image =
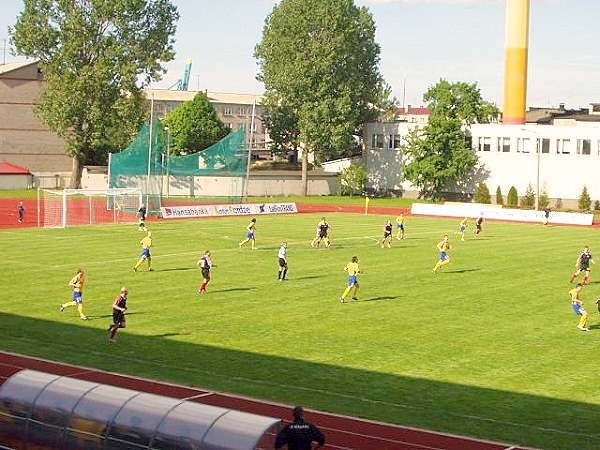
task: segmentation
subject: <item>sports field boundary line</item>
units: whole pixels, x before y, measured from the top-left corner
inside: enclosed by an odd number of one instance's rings
[[[238,402],[242,401],[260,404],[269,407],[282,408],[289,412],[291,410],[291,406],[276,402],[260,400],[255,398],[195,387],[130,375],[67,363],[62,363],[43,358],[35,357],[7,351],[0,350],[0,364],[21,369],[27,368],[22,365],[17,365],[3,361],[5,356],[27,361],[41,362],[51,366],[76,369],[76,372],[64,374],[60,376],[79,377],[86,375],[94,375],[116,377],[127,380],[135,384],[147,384],[153,387],[163,386],[169,388],[198,392],[199,399],[221,396]],[[468,437],[455,434],[435,431],[414,427],[397,425],[373,420],[358,418],[340,414],[319,411],[307,408],[306,411],[317,416],[322,416],[322,421],[328,417],[354,423],[354,425],[370,425],[382,427],[399,432],[411,432],[435,437],[462,440],[474,444],[498,446],[496,450],[502,450],[510,448],[511,444],[505,444],[495,441]],[[344,430],[337,428],[330,428],[324,425],[323,429],[328,429],[358,436],[372,437],[378,440],[390,440],[384,438],[356,432],[356,428],[352,425],[352,431]],[[417,443],[411,444],[399,438],[396,442],[411,445],[424,450],[436,449],[436,447],[426,446]],[[537,450],[533,448],[512,445],[513,450]],[[439,447],[439,450],[444,450],[444,447]],[[80,379],[86,380],[86,376]],[[167,394],[162,394],[169,396],[174,396]],[[114,384],[110,382],[106,384]]]

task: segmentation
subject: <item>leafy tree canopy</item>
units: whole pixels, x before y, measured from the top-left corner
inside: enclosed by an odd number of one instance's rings
[[[199,92],[192,101],[184,102],[180,106],[169,113],[163,121],[164,124],[168,126],[171,138],[170,145],[170,153],[176,155],[193,153],[205,149],[225,137],[231,131],[220,120],[214,108],[204,93]]]
[[[173,38],[179,13],[169,0],[24,0],[24,8],[10,32],[12,41],[17,53],[38,60],[46,82],[37,112],[50,129],[65,140],[67,154],[74,158],[72,186],[78,187],[81,175],[81,166],[98,148],[106,147],[108,138],[116,148],[122,148],[134,136],[143,120],[146,106],[141,90],[153,80],[158,80],[164,72],[163,63],[174,59]]]

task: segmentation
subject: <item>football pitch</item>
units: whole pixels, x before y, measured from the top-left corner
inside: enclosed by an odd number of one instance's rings
[[[48,229],[0,230],[2,297],[0,305],[0,349],[94,367],[399,424],[516,443],[544,449],[600,449],[600,393],[596,385],[599,365],[600,317],[593,302],[600,296],[600,276],[592,272],[592,282],[584,288],[582,298],[591,317],[589,334],[576,330],[577,318],[571,310],[568,279],[584,244],[600,255],[599,233],[596,229],[484,222],[484,234],[475,240],[471,223],[464,243],[456,235],[459,220],[408,217],[406,239],[383,251],[378,244],[386,217],[327,213],[333,242],[331,249],[309,247],[321,214],[258,217],[256,250],[237,248],[249,218],[230,218],[151,222],[154,272],[131,271],[140,252],[141,234],[135,224]],[[111,303],[122,285],[129,289],[127,328],[120,331],[116,345],[107,345],[107,328],[111,321]],[[71,298],[67,284],[79,266],[86,270],[85,313],[93,320],[81,321],[73,307],[59,313],[59,304]],[[348,279],[342,269],[354,254],[359,257],[361,267],[359,300],[343,304],[338,300]],[[199,296],[196,291],[201,281],[196,262],[206,249],[212,250],[214,267],[207,295]],[[437,259],[436,243],[449,233],[451,263],[434,275],[430,272]],[[282,240],[288,240],[289,281],[277,282],[277,250]]]

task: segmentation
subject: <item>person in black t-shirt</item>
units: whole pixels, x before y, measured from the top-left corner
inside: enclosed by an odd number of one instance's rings
[[[322,447],[325,443],[325,437],[321,431],[314,425],[304,421],[304,411],[302,407],[298,406],[293,409],[293,422],[284,427],[278,434],[276,438],[275,445],[276,450],[282,449],[286,445],[289,450],[315,450]],[[314,447],[312,446],[313,442],[318,444]]]
[[[147,212],[146,206],[142,204],[138,210],[137,217],[138,215],[138,226],[140,231],[146,231],[145,221]]]
[[[126,328],[125,312],[127,309],[127,299],[128,291],[126,287],[122,287],[118,296],[114,300],[112,305],[113,311],[113,322],[109,328],[109,343],[113,343],[116,342],[116,335],[119,328]]]

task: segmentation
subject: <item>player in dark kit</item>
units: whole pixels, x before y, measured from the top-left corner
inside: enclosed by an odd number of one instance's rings
[[[383,228],[383,237],[380,243],[382,250],[387,242],[387,248],[391,248],[392,234],[392,224],[390,220],[387,220]]]
[[[476,219],[475,224],[476,228],[475,231],[475,235],[478,236],[481,232],[482,231],[483,215],[481,215]]]
[[[588,246],[586,246],[581,253],[578,258],[576,262],[576,272],[571,275],[570,282],[572,282],[578,277],[581,272],[584,272],[584,276],[582,282],[584,284],[588,284],[590,279],[590,274],[591,270],[590,263],[595,264],[591,254]]]
[[[125,312],[127,309],[127,299],[128,291],[125,287],[121,287],[120,293],[115,299],[112,304],[113,312],[113,322],[109,328],[109,343],[112,343],[116,342],[116,335],[119,328],[126,328]]]
[[[293,409],[293,422],[285,426],[277,435],[275,443],[275,449],[278,450],[283,448],[287,444],[288,450],[315,450],[321,448],[325,443],[325,437],[318,427],[310,423],[304,421],[304,412],[302,407],[298,406]],[[312,445],[313,441],[318,444],[314,447]]]
[[[24,217],[25,207],[24,209],[23,203],[24,202],[20,201],[17,208],[18,222],[19,224],[23,223]]]
[[[145,220],[147,212],[146,206],[142,204],[138,210],[138,226],[140,231],[146,231]]]
[[[198,288],[198,293],[201,294],[206,293],[206,289],[207,285],[211,280],[210,271],[213,266],[211,256],[211,252],[207,249],[204,254],[198,262],[198,267],[199,265],[203,278],[202,283],[199,289]]]

